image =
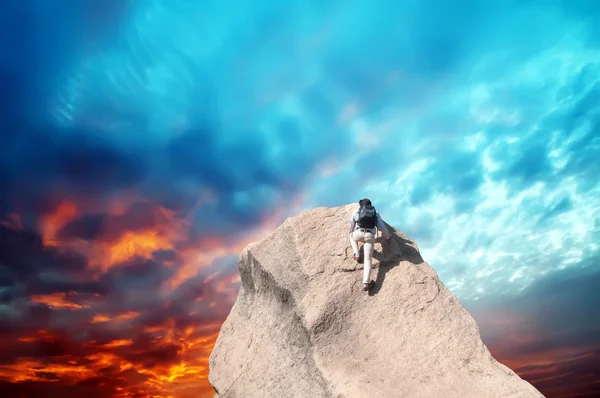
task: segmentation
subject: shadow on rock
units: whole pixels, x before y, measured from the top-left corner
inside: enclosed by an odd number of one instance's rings
[[[386,240],[380,236],[375,239],[375,247],[373,251],[373,259],[379,262],[378,267],[374,267],[372,272],[377,272],[377,276],[375,285],[369,292],[370,297],[376,295],[382,288],[387,272],[399,265],[402,261],[407,261],[414,264],[420,264],[424,262],[416,245],[414,242],[401,236],[393,232],[392,239]],[[364,245],[360,245],[360,263],[364,264]],[[377,250],[379,242],[381,250]]]

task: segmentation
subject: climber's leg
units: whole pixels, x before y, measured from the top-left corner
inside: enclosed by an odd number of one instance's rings
[[[353,231],[350,235],[350,241],[352,246],[353,254],[353,259],[357,262],[359,258],[359,254],[358,241],[363,241],[364,235],[362,231],[355,230],[357,231]]]
[[[374,244],[374,236],[371,232],[364,233],[364,262],[363,281],[363,285],[364,283],[366,288],[368,283],[369,285],[372,265],[372,259]]]

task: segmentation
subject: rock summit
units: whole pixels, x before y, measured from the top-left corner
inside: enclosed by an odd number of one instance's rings
[[[357,204],[331,208],[315,208],[288,219],[263,240],[249,244],[240,254],[238,263],[241,283],[237,299],[222,326],[209,360],[209,380],[219,398],[237,398],[268,397],[287,398],[416,397],[439,398],[543,397],[541,393],[507,367],[495,360],[481,340],[477,323],[438,278],[437,273],[423,260],[415,242],[388,224],[392,238],[386,242],[379,233],[375,243],[372,276],[377,285],[367,293],[362,290],[362,260],[353,261],[349,237],[349,219]]]

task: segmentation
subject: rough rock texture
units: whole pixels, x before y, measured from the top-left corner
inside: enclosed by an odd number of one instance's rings
[[[369,292],[361,291],[362,265],[353,261],[348,234],[349,218],[356,204],[332,208],[317,208],[288,219],[269,236],[246,247],[240,255],[239,268],[242,283],[237,300],[223,325],[209,360],[209,380],[220,398],[283,397],[289,398],[346,397],[542,397],[534,387],[492,357],[481,340],[476,322],[442,283],[435,272],[421,257],[416,244],[396,229],[389,227],[394,236],[388,241],[383,240],[380,233],[375,245],[372,278],[376,280],[376,287]]]

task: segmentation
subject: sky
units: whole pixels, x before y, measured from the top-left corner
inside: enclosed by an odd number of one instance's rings
[[[4,397],[213,397],[208,378],[208,357],[221,326],[235,300],[239,286],[237,256],[245,245],[265,236],[287,218],[314,207],[345,205],[368,196],[386,221],[415,240],[427,262],[478,323],[483,340],[493,355],[549,397],[600,397],[600,292],[600,48],[600,2],[589,0],[432,1],[319,1],[59,0],[53,2],[6,0],[0,6],[0,193],[0,394]]]

